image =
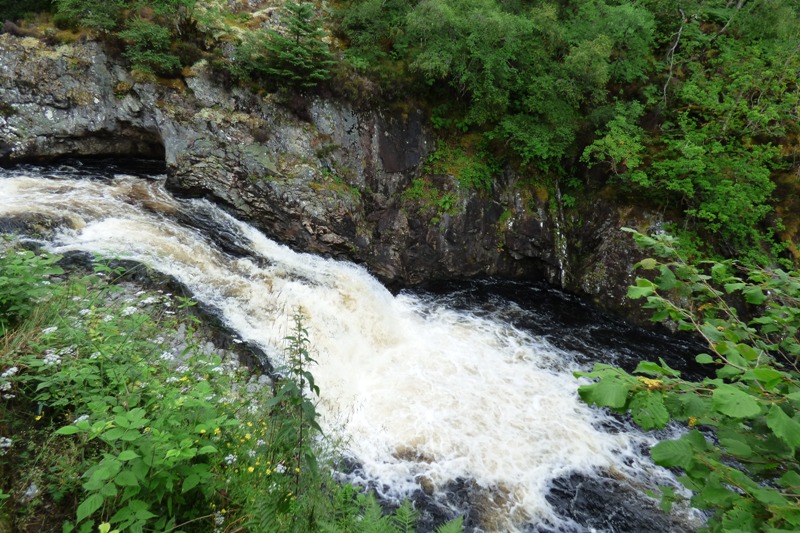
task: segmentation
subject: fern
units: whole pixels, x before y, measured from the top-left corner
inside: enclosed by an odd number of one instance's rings
[[[394,514],[392,517],[392,523],[398,533],[414,533],[416,522],[418,518],[418,512],[412,508],[411,504],[407,500]]]
[[[461,533],[464,531],[463,524],[463,517],[459,517],[447,523],[442,525],[438,529],[437,527],[436,533]]]

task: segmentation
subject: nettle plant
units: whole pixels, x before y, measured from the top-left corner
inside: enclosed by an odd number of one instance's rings
[[[638,278],[627,294],[630,298],[646,300],[644,307],[654,310],[654,321],[672,321],[682,329],[699,333],[709,350],[696,356],[697,362],[707,366],[709,376],[701,381],[688,381],[664,362],[641,362],[633,374],[604,364],[596,364],[593,371],[577,374],[597,381],[580,387],[579,392],[584,401],[630,415],[645,430],[662,428],[674,420],[688,429],[679,439],[661,441],[650,450],[655,463],[682,471],[680,481],[693,492],[690,505],[711,511],[708,528],[714,531],[797,531],[800,527],[800,468],[797,451],[800,446],[800,380],[798,330],[800,326],[800,275],[780,270],[746,269],[731,261],[690,263],[680,253],[673,238],[664,234],[651,237],[633,231],[637,243],[661,259],[647,258],[635,265],[650,275]],[[662,504],[667,510],[677,497],[669,487],[662,488]]]

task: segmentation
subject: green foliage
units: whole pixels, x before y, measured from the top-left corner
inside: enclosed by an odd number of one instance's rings
[[[512,163],[550,172],[581,172],[571,167],[577,157],[591,166],[601,163],[610,170],[614,185],[662,209],[685,215],[684,235],[704,244],[698,251],[728,256],[746,250],[748,261],[764,263],[777,227],[772,206],[775,174],[791,166],[799,116],[797,74],[800,70],[800,6],[794,1],[731,2],[726,0],[691,0],[677,4],[668,0],[593,0],[578,2],[502,2],[494,0],[454,0],[394,1],[386,4],[373,0],[348,1],[340,13],[341,29],[352,45],[347,55],[358,58],[362,69],[381,81],[391,62],[408,65],[430,85],[435,128],[479,132],[506,149]]]
[[[136,19],[126,24],[126,29],[118,34],[121,39],[126,41],[130,44],[123,53],[124,57],[130,61],[133,69],[162,74],[173,74],[180,69],[181,64],[179,58],[170,52],[172,38],[170,30],[165,27],[143,19]]]
[[[630,415],[644,430],[663,428],[671,419],[692,428],[677,440],[664,440],[651,449],[652,460],[663,466],[680,468],[685,474],[679,480],[692,491],[691,505],[714,512],[707,526],[713,531],[797,530],[800,525],[800,468],[797,457],[800,440],[800,286],[799,274],[775,270],[745,269],[730,261],[692,264],[683,259],[674,239],[666,235],[651,237],[634,232],[636,242],[661,258],[647,258],[636,265],[646,273],[629,290],[628,297],[646,300],[645,307],[654,310],[653,320],[675,322],[681,329],[693,331],[705,340],[709,352],[697,355],[697,361],[717,374],[698,383],[686,380],[664,363],[642,362],[632,374],[607,365],[596,365],[592,372],[578,374],[598,381],[580,387],[579,393],[584,401]],[[663,493],[666,506],[677,497],[667,489]],[[742,319],[743,311],[754,318]]]
[[[280,86],[285,84],[299,89],[310,89],[327,80],[331,76],[330,68],[334,63],[333,56],[324,40],[325,34],[321,26],[321,21],[315,16],[314,7],[309,3],[298,3],[290,1],[283,5],[281,12],[284,18],[285,32],[271,30],[256,33],[246,38],[237,52],[237,58],[243,65],[244,72],[264,76]]]
[[[614,110],[614,117],[605,126],[604,130],[596,132],[597,139],[584,150],[581,160],[588,163],[590,168],[600,161],[608,164],[612,173],[627,181],[635,183],[646,187],[651,185],[649,179],[645,173],[638,169],[643,163],[643,158],[645,131],[637,124],[644,110],[644,106],[638,102],[625,102],[617,101]]]
[[[298,314],[287,346],[286,366],[275,383],[274,396],[268,380],[254,376],[235,363],[197,348],[206,341],[197,333],[198,321],[186,310],[194,304],[190,299],[120,288],[103,280],[120,273],[101,264],[96,275],[66,278],[54,264],[60,257],[11,249],[0,262],[0,279],[21,278],[30,289],[19,291],[13,282],[0,285],[0,302],[36,297],[38,306],[17,308],[16,320],[4,330],[0,352],[0,502],[6,508],[14,530],[102,532],[171,531],[320,531],[333,524],[336,531],[378,531],[379,524],[392,527],[386,531],[412,531],[417,517],[408,504],[386,517],[373,497],[356,488],[336,484],[318,464],[321,436],[315,404],[319,391],[314,382],[308,335]],[[33,525],[45,512],[51,518],[45,526]],[[458,531],[455,521],[442,530]],[[33,497],[24,493],[37,486]]]
[[[422,215],[429,214],[431,223],[438,223],[445,214],[456,214],[458,207],[458,199],[455,193],[443,191],[434,185],[430,180],[423,178],[415,178],[412,182],[409,188],[402,193],[403,202],[417,203],[418,211]]]
[[[163,75],[174,75],[181,67],[180,59],[172,51],[173,45],[184,37],[186,27],[190,26],[191,13],[195,4],[194,0],[55,0],[56,20],[62,24],[95,29],[110,37],[121,39],[125,44],[123,56],[130,61],[133,69]]]
[[[49,277],[63,273],[62,269],[56,264],[62,257],[45,254],[38,254],[32,251],[9,248],[0,252],[0,332],[19,321],[30,316],[40,302],[53,296],[54,291]]]
[[[55,0],[56,14],[59,19],[68,23],[107,32],[117,29],[120,21],[122,11],[129,3],[125,0]]]
[[[461,187],[470,190],[477,190],[487,193],[491,192],[494,176],[500,172],[499,165],[483,146],[476,149],[464,146],[460,144],[454,145],[443,140],[438,140],[434,151],[429,154],[425,164],[426,171],[435,174],[442,174],[454,176]]]

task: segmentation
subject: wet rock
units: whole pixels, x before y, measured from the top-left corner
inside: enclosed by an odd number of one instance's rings
[[[554,529],[544,526],[536,530],[543,532],[571,530],[578,531],[606,531],[610,533],[634,532],[641,533],[665,533],[669,532],[682,533],[694,530],[699,524],[680,522],[660,511],[655,500],[649,500],[636,493],[622,482],[610,477],[588,477],[576,474],[555,479],[551,492],[547,496],[548,501],[570,525]]]

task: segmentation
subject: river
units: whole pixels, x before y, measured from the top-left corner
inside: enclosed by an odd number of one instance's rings
[[[671,473],[652,464],[646,453],[654,438],[578,400],[575,372],[598,360],[631,367],[638,358],[662,356],[676,362],[689,348],[671,338],[642,331],[602,313],[583,302],[539,283],[485,281],[447,284],[392,294],[359,265],[294,252],[203,199],[177,199],[166,191],[155,167],[118,168],[112,162],[92,163],[73,162],[47,167],[21,166],[0,171],[0,231],[37,231],[41,245],[56,253],[79,251],[138,261],[175,278],[243,340],[259,348],[279,368],[292,313],[303,312],[317,363],[312,370],[321,391],[322,427],[343,444],[348,458],[338,477],[373,487],[386,503],[411,497],[423,512],[423,525],[457,513],[466,515],[469,531],[684,531],[697,525],[698,517],[688,509],[667,518],[643,492],[675,481]]]

